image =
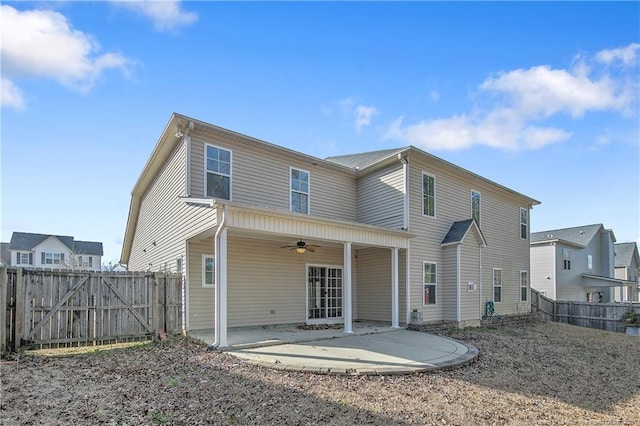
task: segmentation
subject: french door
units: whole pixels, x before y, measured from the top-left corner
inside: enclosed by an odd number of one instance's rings
[[[322,323],[341,322],[343,314],[342,268],[321,266],[308,266],[307,275],[307,321],[313,323]]]

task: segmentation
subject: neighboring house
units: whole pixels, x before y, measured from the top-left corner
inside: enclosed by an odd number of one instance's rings
[[[590,225],[531,233],[531,287],[555,300],[605,302],[613,302],[616,288],[620,289],[622,282],[614,277],[614,249],[615,237],[612,230],[606,230],[602,224]]]
[[[214,329],[218,346],[227,346],[227,327],[306,323],[341,323],[349,334],[354,320],[384,321],[395,327],[421,317],[424,322],[451,321],[461,326],[479,325],[487,301],[494,301],[497,314],[530,313],[529,278],[529,212],[539,202],[413,147],[320,159],[179,115],[172,115],[132,191],[121,261],[131,271],[158,270],[184,273],[186,285],[184,303],[187,331]]]
[[[102,242],[75,241],[73,237],[55,235],[14,232],[9,244],[10,258],[10,266],[29,268],[67,269],[97,271],[101,270],[101,263],[103,252]]]
[[[623,281],[622,293],[617,293],[615,298],[621,301],[640,301],[640,282],[639,278],[640,272],[640,258],[636,242],[630,242],[628,243],[619,243],[614,245],[615,255],[615,277]]]

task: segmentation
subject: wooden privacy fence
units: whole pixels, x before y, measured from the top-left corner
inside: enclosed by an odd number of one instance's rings
[[[615,332],[620,332],[624,333],[626,326],[620,320],[625,313],[631,310],[640,313],[640,303],[600,303],[568,301],[556,301],[546,297],[535,290],[531,288],[532,312],[539,312],[541,320],[557,322]]]
[[[182,306],[183,280],[181,274],[122,272],[82,272],[63,270],[37,270],[1,267],[0,272],[0,321],[0,351],[14,351],[22,347],[60,347],[147,339],[157,335],[161,331],[168,333],[182,332]]]

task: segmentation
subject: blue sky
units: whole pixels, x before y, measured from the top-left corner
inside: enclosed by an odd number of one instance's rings
[[[599,223],[613,229],[618,241],[640,241],[640,141],[639,108],[640,2],[491,2],[403,2],[303,2],[106,2],[2,2],[2,15],[1,241],[8,241],[14,231],[60,234],[104,243],[104,262],[118,261],[133,186],[173,111],[318,157],[413,145],[543,202],[531,214],[532,231]]]

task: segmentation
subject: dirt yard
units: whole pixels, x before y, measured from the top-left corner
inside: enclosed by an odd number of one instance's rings
[[[320,424],[513,425],[640,425],[640,338],[565,325],[537,324],[451,331],[449,336],[471,343],[481,349],[478,362],[453,371],[403,376],[361,377],[325,376],[302,373],[285,373],[248,364],[228,354],[207,351],[205,347],[184,339],[117,350],[90,350],[83,354],[62,357],[21,355],[15,363],[2,364],[0,421],[2,425],[154,424],[189,425],[212,424]]]

